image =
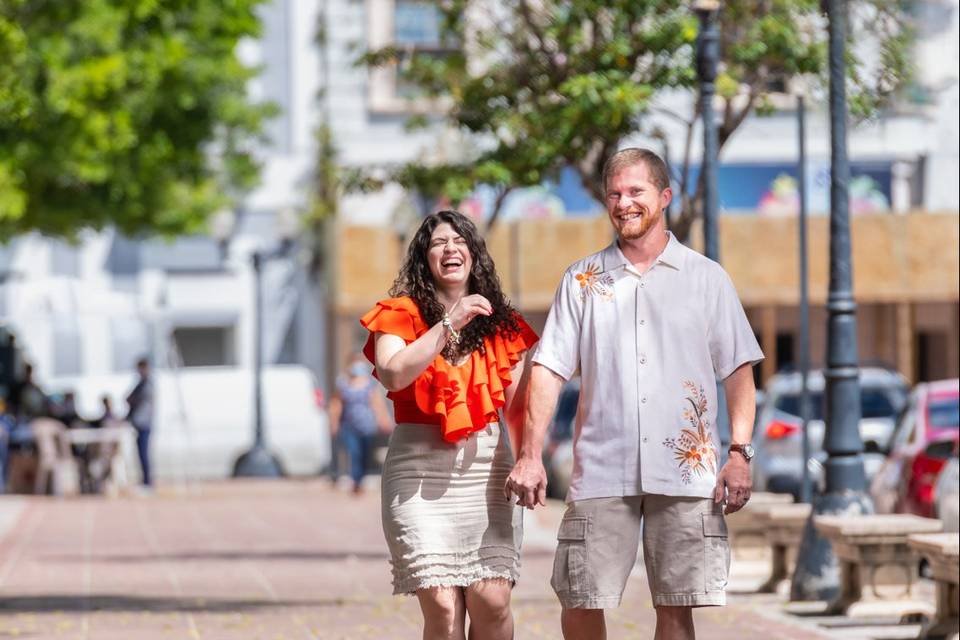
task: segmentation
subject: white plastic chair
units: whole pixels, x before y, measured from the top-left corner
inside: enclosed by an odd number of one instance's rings
[[[38,456],[38,464],[34,488],[35,494],[46,494],[49,489],[55,495],[77,495],[80,489],[80,477],[78,464],[72,453],[66,434],[66,428],[61,422],[50,418],[36,418],[30,425],[35,439]]]

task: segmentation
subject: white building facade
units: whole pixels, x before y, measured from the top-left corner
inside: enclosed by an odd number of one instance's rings
[[[435,12],[429,2],[398,0],[273,0],[262,9],[263,39],[242,45],[242,59],[263,67],[263,74],[250,85],[253,99],[277,102],[282,114],[267,125],[272,143],[257,151],[263,163],[262,184],[243,198],[236,211],[236,227],[224,249],[210,237],[185,238],[169,245],[161,241],[134,241],[109,232],[88,235],[76,247],[38,236],[25,236],[0,249],[0,321],[14,332],[40,379],[131,370],[135,358],[147,353],[159,365],[251,367],[254,350],[254,289],[250,253],[277,246],[291,212],[307,211],[316,157],[316,129],[325,118],[333,131],[340,165],[400,164],[415,158],[444,158],[456,153],[456,141],[436,128],[411,134],[403,127],[412,107],[391,71],[370,71],[354,63],[364,48],[396,43],[406,47],[439,47]],[[892,212],[916,209],[956,211],[960,206],[958,64],[958,0],[916,1],[920,37],[916,50],[916,69],[928,102],[850,129],[850,155],[852,162],[877,166],[890,177],[880,188]],[[267,262],[264,271],[264,363],[306,363],[326,387],[326,284],[313,278],[301,251]],[[795,162],[797,148],[794,115],[786,110],[770,117],[748,119],[723,150],[721,161],[726,166],[775,168]],[[341,219],[358,224],[402,226],[416,208],[399,188],[391,187],[376,195],[344,195],[340,204]],[[807,141],[812,164],[822,170],[829,155],[826,115],[822,104],[811,107]],[[680,113],[689,113],[689,95],[667,100]],[[671,129],[673,156],[682,146],[682,130]],[[565,204],[559,215],[585,213]],[[322,25],[326,44],[318,44],[317,34]]]

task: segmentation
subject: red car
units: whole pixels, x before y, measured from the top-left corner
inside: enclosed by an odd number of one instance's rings
[[[911,395],[909,403],[900,417],[892,439],[888,458],[876,475],[871,486],[871,492],[878,512],[911,513],[926,517],[933,517],[934,488],[939,474],[960,437],[960,379],[918,384]]]

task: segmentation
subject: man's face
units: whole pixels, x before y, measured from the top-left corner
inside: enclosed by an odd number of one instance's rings
[[[651,179],[645,163],[640,163],[622,169],[608,179],[606,187],[606,206],[611,222],[619,237],[624,240],[633,240],[642,238],[652,231],[661,228],[662,213],[671,200],[672,192],[669,187],[661,191]]]

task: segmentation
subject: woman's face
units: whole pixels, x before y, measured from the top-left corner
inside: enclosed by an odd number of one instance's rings
[[[430,270],[438,287],[446,289],[461,287],[466,289],[472,267],[472,258],[465,239],[448,223],[441,223],[434,230],[429,241],[427,257]]]

